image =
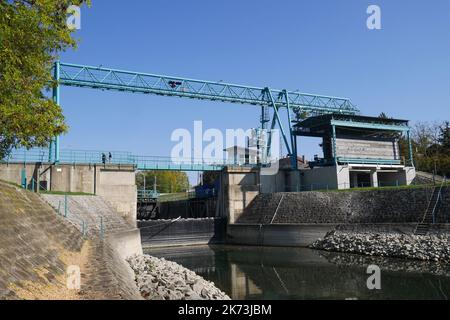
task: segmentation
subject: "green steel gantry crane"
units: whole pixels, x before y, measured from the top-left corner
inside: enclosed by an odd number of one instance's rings
[[[354,115],[360,112],[349,99],[336,97],[302,93],[298,92],[290,92],[286,90],[275,90],[268,87],[263,88],[223,83],[160,75],[81,65],[62,63],[57,61],[54,66],[54,79],[58,82],[53,91],[53,99],[60,106],[60,86],[71,86],[105,90],[110,90],[168,96],[253,105],[261,107],[261,129],[273,130],[278,125],[285,145],[295,168],[297,163],[297,143],[292,129],[291,110],[298,115],[305,112],[311,115],[329,114],[333,113]],[[49,161],[59,162],[59,136],[50,144]],[[280,115],[281,109],[286,109],[288,118],[288,133],[285,129]],[[270,120],[269,108],[273,108],[273,116]],[[271,135],[269,134],[269,147]],[[270,154],[270,148],[266,151]]]

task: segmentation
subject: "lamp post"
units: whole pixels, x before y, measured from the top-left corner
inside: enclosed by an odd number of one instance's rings
[[[146,178],[145,174],[141,171],[137,172],[140,174],[142,174],[143,177],[143,181],[144,193],[146,189]]]

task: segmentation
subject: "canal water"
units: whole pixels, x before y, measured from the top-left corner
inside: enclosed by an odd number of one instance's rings
[[[229,246],[197,246],[195,247],[178,247],[158,249],[147,249],[144,253],[176,262],[213,282],[233,299],[410,299],[450,299],[450,265],[408,260],[361,256],[357,255],[332,253],[302,248],[281,248]],[[371,290],[367,289],[367,279],[371,276],[367,272],[368,265],[377,265],[381,270],[381,290]]]

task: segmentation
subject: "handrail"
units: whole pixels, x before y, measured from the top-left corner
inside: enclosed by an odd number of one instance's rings
[[[274,221],[279,209],[282,202],[284,198],[284,194],[282,194],[282,195],[276,209],[274,214],[270,222],[270,224],[273,224],[273,220]]]
[[[441,184],[439,191],[438,196],[435,203],[432,213],[433,221],[433,225],[435,222],[435,215],[438,202],[439,203],[441,196],[443,187],[446,182],[446,177],[445,177]]]
[[[431,207],[432,203],[432,198],[437,189],[437,187],[433,187],[433,192],[430,199],[426,210],[420,223],[417,224],[415,229],[414,233],[416,233],[419,225],[424,223],[426,219],[428,212]],[[434,217],[438,202],[439,202],[443,186],[446,184],[446,178],[444,178],[439,189],[438,196],[435,203],[432,213],[433,217],[433,225],[435,222],[435,217]]]
[[[59,164],[76,164],[131,165],[143,170],[170,170],[193,171],[203,171],[220,170],[227,166],[252,167],[258,164],[235,163],[234,159],[230,159],[226,157],[220,159],[216,158],[197,158],[193,157],[185,158],[177,158],[157,156],[146,156],[134,155],[130,152],[118,151],[92,151],[63,149],[60,152]],[[3,159],[0,159],[0,163],[32,163],[36,162],[45,163],[52,163],[48,161],[48,149],[42,148],[29,149],[31,150],[17,149]]]

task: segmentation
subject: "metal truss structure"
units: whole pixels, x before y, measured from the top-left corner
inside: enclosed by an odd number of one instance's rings
[[[234,103],[260,106],[262,111],[261,120],[261,129],[268,129],[269,118],[268,109],[273,108],[273,114],[270,129],[274,129],[277,123],[281,132],[287,150],[293,161],[293,165],[296,166],[297,148],[292,130],[291,111],[300,112],[305,112],[311,115],[332,114],[346,114],[353,115],[359,113],[358,109],[353,105],[349,99],[336,97],[278,90],[225,83],[221,82],[215,82],[152,74],[64,63],[57,61],[54,66],[54,77],[58,85],[54,88],[53,96],[55,103],[60,104],[60,86],[67,86],[148,94]],[[50,147],[49,161],[59,162],[59,140],[57,137]],[[280,116],[280,111],[283,107],[287,110],[289,129],[288,133],[283,127],[283,122]],[[270,146],[266,150],[270,154]]]

